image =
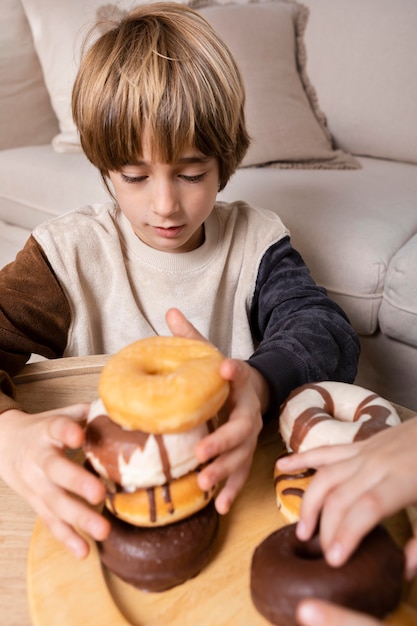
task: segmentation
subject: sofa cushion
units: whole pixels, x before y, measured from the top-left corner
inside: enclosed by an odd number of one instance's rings
[[[379,315],[380,326],[383,333],[390,337],[417,347],[417,235],[414,235],[393,257],[387,271],[382,302]]]
[[[31,229],[41,222],[88,203],[104,201],[108,201],[109,197],[96,170],[82,153],[76,154],[71,153],[57,154],[50,144],[40,146],[32,146],[0,151],[0,219],[27,229]]]
[[[31,31],[20,1],[14,0],[2,0],[0,15],[0,149],[31,144],[40,144],[51,140],[58,130],[57,120],[51,106],[48,93],[45,86],[39,61],[35,51]],[[37,115],[32,115],[35,110]]]
[[[316,281],[326,287],[331,295],[345,309],[358,332],[367,336],[378,329],[378,317],[383,297],[385,278],[392,259],[408,241],[410,232],[417,232],[417,212],[414,207],[417,196],[417,178],[414,165],[366,158],[360,158],[362,168],[357,170],[278,170],[272,167],[258,168],[243,168],[237,171],[218,199],[245,200],[252,204],[276,211],[290,230],[294,246],[301,252]],[[50,145],[12,150],[0,152],[0,218],[27,228],[31,228],[42,221],[85,204],[108,200],[108,195],[96,171],[82,154],[63,153],[58,155]],[[44,180],[47,172],[46,184],[38,184]]]
[[[242,70],[247,92],[247,115],[248,127],[254,139],[242,165],[257,165],[277,161],[283,166],[342,168],[358,166],[354,158],[340,150],[333,148],[332,139],[318,105],[316,93],[308,80],[305,68],[305,53],[303,35],[308,13],[304,7],[290,0],[251,3],[247,0],[243,4],[227,6],[214,0],[194,0],[194,6],[213,5],[199,9],[219,31],[234,53]],[[110,17],[132,7],[132,0],[118,0],[116,4],[106,4],[105,0],[74,0],[58,3],[53,0],[22,0],[32,29],[36,47],[52,102],[60,124],[60,132],[54,139],[54,147],[60,151],[80,150],[78,138],[70,110],[70,95],[83,40],[100,13],[106,12]]]
[[[310,16],[306,32],[306,43],[308,54],[307,71],[320,96],[320,103],[326,113],[329,127],[339,146],[357,155],[366,155],[417,163],[417,74],[416,69],[417,47],[417,2],[413,0],[365,0],[356,3],[351,0],[303,0],[303,4],[310,8]]]

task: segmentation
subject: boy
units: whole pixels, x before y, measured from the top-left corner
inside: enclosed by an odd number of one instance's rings
[[[230,52],[203,18],[186,7],[175,3],[159,3],[137,8],[95,42],[84,56],[73,90],[73,113],[85,154],[99,170],[114,200],[108,204],[89,206],[37,227],[16,261],[1,272],[0,347],[3,367],[0,431],[0,476],[32,504],[54,535],[79,557],[86,556],[87,546],[75,526],[100,541],[109,531],[106,521],[85,503],[96,504],[105,497],[103,484],[64,456],[64,448],[81,446],[87,406],[72,407],[35,416],[24,414],[13,401],[11,377],[19,371],[33,352],[49,358],[98,353],[112,353],[140,337],[169,333],[207,338],[227,356],[220,373],[231,384],[229,420],[195,448],[199,462],[211,461],[198,477],[202,490],[226,480],[215,502],[219,513],[226,513],[247,477],[263,418],[276,415],[280,404],[294,387],[314,379],[354,380],[359,352],[358,339],[342,311],[311,278],[300,256],[291,246],[288,232],[275,214],[255,209],[242,202],[216,203],[217,191],[222,190],[242,159],[250,143],[244,120],[244,91],[239,71]]]

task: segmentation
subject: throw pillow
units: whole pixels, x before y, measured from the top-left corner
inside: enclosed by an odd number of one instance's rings
[[[49,142],[58,130],[57,120],[52,109],[43,78],[40,64],[34,48],[31,32],[21,3],[14,0],[2,0],[0,16],[0,150],[31,144],[40,144]],[[33,110],[37,111],[36,119],[33,114]]]
[[[274,164],[283,167],[354,168],[359,166],[353,156],[334,148],[323,113],[319,109],[315,92],[306,75],[306,56],[303,39],[308,13],[304,7],[292,0],[277,0],[270,2],[245,0],[237,4],[220,3],[213,0],[191,0],[186,3],[194,6],[210,21],[234,53],[243,75],[247,95],[246,118],[253,141],[242,165],[247,166]],[[110,18],[131,9],[134,4],[131,0],[122,0],[106,5],[104,0],[74,0],[56,3],[52,0],[22,0],[31,28],[53,107],[59,120],[60,132],[52,141],[56,151],[80,151],[80,146],[70,110],[71,91],[84,38],[98,18],[105,16]]]

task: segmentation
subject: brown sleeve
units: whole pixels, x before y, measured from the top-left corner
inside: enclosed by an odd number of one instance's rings
[[[0,396],[0,412],[12,407],[10,405],[13,388],[10,379],[20,371],[32,354],[38,354],[48,358],[61,357],[66,347],[68,331],[71,319],[70,307],[63,291],[41,248],[32,235],[17,256],[15,261],[4,267],[0,272],[0,362],[2,374],[0,370],[0,390],[8,397]],[[8,406],[3,408],[9,402]]]

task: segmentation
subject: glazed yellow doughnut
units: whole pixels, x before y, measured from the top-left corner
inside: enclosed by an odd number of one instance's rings
[[[127,492],[117,492],[106,497],[106,507],[119,518],[133,525],[142,527],[163,526],[189,517],[206,506],[214,496],[217,488],[212,488],[209,492],[201,490],[197,483],[198,471],[191,471],[185,475],[166,484],[145,489],[139,489],[131,493]]]
[[[99,395],[113,421],[127,429],[135,429],[154,434],[180,432],[188,430],[213,417],[222,406],[228,395],[229,385],[220,375],[219,370],[224,357],[220,352],[207,342],[175,337],[153,336],[131,344],[111,357],[103,369],[99,381]]]
[[[315,470],[311,468],[305,468],[290,472],[282,472],[275,465],[274,474],[274,484],[277,507],[281,514],[288,523],[296,523],[300,518],[300,510],[302,498],[313,477]]]

